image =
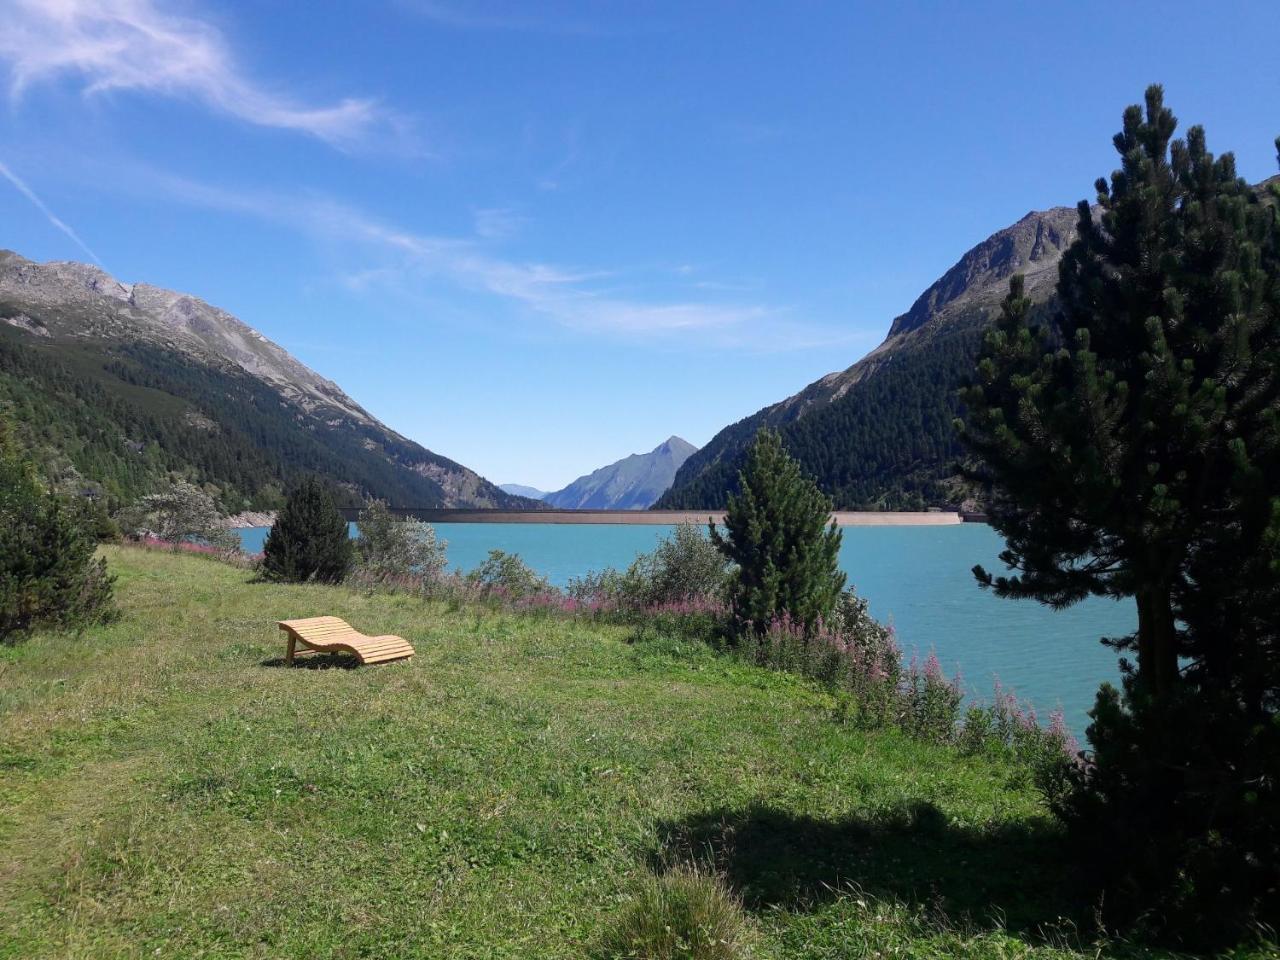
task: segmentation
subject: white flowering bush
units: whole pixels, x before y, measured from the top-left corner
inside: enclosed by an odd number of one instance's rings
[[[125,533],[137,539],[156,539],[177,549],[190,545],[210,548],[213,552],[231,554],[240,552],[240,541],[234,532],[226,528],[223,516],[213,498],[199,487],[184,480],[178,480],[159,492],[145,495],[121,513],[117,519]]]

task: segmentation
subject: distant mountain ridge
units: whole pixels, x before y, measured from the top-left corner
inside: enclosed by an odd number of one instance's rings
[[[961,453],[951,422],[960,411],[955,389],[973,369],[984,329],[997,314],[1013,273],[1024,273],[1028,296],[1043,308],[1054,295],[1059,260],[1076,235],[1077,211],[1066,206],[1031,213],[973,247],[892,323],[885,341],[849,368],[823,377],[794,395],[721,430],[704,448],[688,459],[655,507],[675,509],[721,508],[737,486],[737,474],[745,447],[762,426],[779,429],[787,446],[842,509],[913,509],[950,502],[955,498],[947,483],[950,465]]]
[[[543,491],[537,488],[520,484],[512,483],[499,484],[499,488],[510,494],[537,500],[541,500],[547,495],[547,491]]]
[[[671,436],[652,451],[642,454],[634,454],[579,478],[561,490],[543,494],[542,501],[550,506],[563,509],[601,509],[636,510],[649,508],[670,485],[680,467],[698,448],[677,436]]]
[[[432,452],[385,426],[333,383],[230,314],[195,297],[142,283],[123,284],[98,267],[74,262],[36,263],[9,251],[0,251],[0,412],[16,414],[20,435],[62,482],[121,501],[147,491],[168,475],[182,475],[215,489],[228,510],[274,507],[292,481],[310,471],[328,478],[351,504],[373,495],[400,506],[525,509],[541,507],[539,502],[508,494],[464,466]]]

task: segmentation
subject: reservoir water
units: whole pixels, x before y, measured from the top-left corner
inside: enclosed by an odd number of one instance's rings
[[[873,526],[844,528],[840,562],[852,585],[869,600],[872,614],[893,625],[906,655],[936,653],[948,674],[961,673],[966,692],[989,700],[996,679],[1045,716],[1060,705],[1073,732],[1082,733],[1100,681],[1119,681],[1116,655],[1098,642],[1100,637],[1128,634],[1137,624],[1133,604],[1094,599],[1058,613],[1031,601],[1002,600],[977,586],[970,571],[975,563],[1002,570],[998,555],[1004,544],[996,532],[983,523],[946,526]],[[561,587],[572,577],[609,566],[621,568],[672,531],[670,527],[635,525],[436,523],[437,534],[447,541],[450,567],[464,571],[476,567],[492,548],[518,554],[532,567]],[[266,528],[240,530],[245,550],[260,552]]]

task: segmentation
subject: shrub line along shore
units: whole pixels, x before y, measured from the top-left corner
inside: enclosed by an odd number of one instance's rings
[[[495,523],[673,525],[690,522],[700,524],[710,519],[722,525],[726,513],[721,510],[656,511],[560,510],[515,511],[440,509],[405,510],[390,508],[393,514],[411,516],[431,523]],[[861,526],[918,526],[955,525],[964,522],[964,516],[954,512],[869,512],[837,511],[832,514],[833,519],[840,527]],[[355,519],[359,510],[344,511],[348,519]]]

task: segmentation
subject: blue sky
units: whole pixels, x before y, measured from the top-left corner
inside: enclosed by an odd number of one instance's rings
[[[1242,174],[1257,180],[1276,172],[1273,139],[1280,130],[1280,3],[901,3],[497,2],[493,0],[366,0],[360,3],[182,0],[1,0],[0,244],[37,260],[98,258],[116,276],[191,292],[236,314],[333,380],[392,427],[496,480],[557,488],[584,472],[678,434],[700,446],[722,427],[855,360],[881,340],[891,320],[974,243],[1033,209],[1074,203],[1115,165],[1110,142],[1123,108],[1157,80],[1183,124],[1204,123],[1213,150],[1235,149]]]

